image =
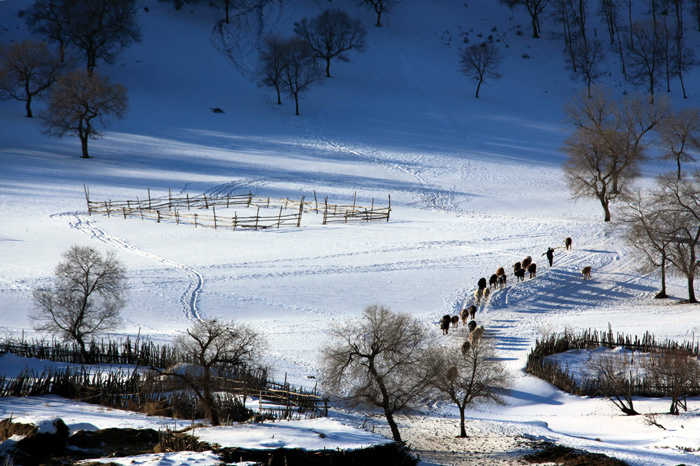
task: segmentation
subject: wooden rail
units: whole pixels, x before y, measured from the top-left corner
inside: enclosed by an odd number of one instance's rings
[[[94,201],[90,199],[88,187],[84,187],[88,214],[96,213],[126,218],[133,217],[143,220],[154,220],[158,223],[165,222],[217,229],[221,228],[235,230],[241,228],[254,230],[290,226],[300,227],[303,213],[312,211],[323,215],[323,225],[334,222],[363,221],[389,221],[391,210],[391,195],[387,207],[376,207],[373,198],[370,207],[356,205],[356,193],[352,205],[329,204],[327,196],[320,204],[314,191],[314,201],[296,200],[256,196],[251,193],[245,194],[218,196],[209,196],[205,194],[194,196],[175,196],[169,191],[167,197],[153,198],[148,188],[147,198],[122,201]],[[257,208],[255,215],[241,216],[235,211],[233,217],[217,215],[216,208],[234,208],[238,206]],[[279,208],[275,214],[261,215],[261,210],[268,211]],[[197,212],[204,209],[208,212]]]

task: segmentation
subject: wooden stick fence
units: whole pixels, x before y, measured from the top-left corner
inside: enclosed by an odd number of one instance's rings
[[[357,221],[389,221],[391,210],[391,196],[387,207],[376,207],[373,199],[370,207],[357,206],[356,201],[356,193],[352,205],[328,204],[328,197],[320,206],[314,190],[314,201],[306,202],[304,197],[297,201],[289,199],[267,198],[255,196],[250,192],[246,194],[218,196],[212,197],[205,194],[196,196],[174,197],[169,189],[167,198],[152,198],[149,188],[146,199],[119,201],[94,201],[90,199],[88,187],[84,187],[88,214],[99,213],[109,216],[116,215],[124,218],[135,217],[145,220],[154,220],[158,223],[166,222],[191,225],[198,227],[235,230],[240,228],[255,229],[279,228],[283,226],[293,226],[300,227],[303,212],[323,213],[323,223]],[[216,207],[232,208],[236,206],[257,207],[256,216],[239,216],[236,211],[233,217],[217,215]],[[279,208],[275,215],[260,215],[260,208],[268,210]],[[191,210],[209,210],[212,213],[198,213]],[[289,208],[294,213],[285,213]]]

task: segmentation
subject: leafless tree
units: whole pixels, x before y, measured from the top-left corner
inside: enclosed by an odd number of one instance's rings
[[[659,199],[654,194],[638,191],[625,199],[619,219],[624,228],[623,235],[627,243],[633,246],[642,258],[641,264],[639,268],[641,272],[650,272],[657,268],[661,270],[661,289],[654,297],[660,299],[667,298],[666,285],[667,268],[670,264],[668,257],[670,253],[671,239],[667,231],[670,224],[667,213],[659,203]]]
[[[669,413],[677,415],[681,409],[687,411],[686,397],[690,394],[697,393],[700,388],[700,366],[697,358],[681,350],[671,350],[656,353],[645,359],[644,367],[646,371],[645,378],[658,388],[664,395],[670,397],[671,401]]]
[[[682,178],[681,162],[694,162],[695,158],[690,151],[697,151],[700,147],[700,113],[697,108],[685,108],[676,113],[670,113],[666,119],[658,126],[658,131],[662,147],[664,151],[662,158],[668,160],[672,160],[676,163],[677,169],[677,179]]]
[[[396,5],[400,3],[401,0],[357,0],[357,3],[362,6],[365,6],[374,10],[377,15],[376,27],[381,27],[381,18],[383,14],[391,12]]]
[[[664,99],[654,104],[647,99],[636,97],[626,98],[619,104],[612,99],[607,91],[601,88],[594,87],[589,99],[585,93],[578,94],[564,109],[569,123],[573,126],[574,132],[565,141],[563,149],[568,156],[564,166],[566,180],[573,197],[578,198],[592,197],[599,200],[603,208],[605,221],[610,221],[611,217],[609,207],[610,201],[625,195],[631,183],[639,174],[639,164],[645,159],[643,138],[667,116],[667,105]]]
[[[34,116],[31,107],[32,99],[38,96],[49,88],[53,84],[64,67],[59,57],[53,54],[45,42],[37,42],[29,40],[24,40],[10,45],[0,44],[0,97],[12,98],[25,102],[26,116],[30,118]]]
[[[71,9],[78,0],[35,0],[25,13],[25,20],[28,27],[33,33],[55,42],[59,45],[60,58],[62,62],[65,57],[65,49],[69,42],[68,34],[70,13]]]
[[[691,177],[685,177],[679,180],[674,174],[663,175],[659,179],[656,195],[658,196],[660,205],[665,209],[669,223],[667,227],[670,250],[668,258],[676,270],[686,278],[687,282],[689,303],[697,303],[694,288],[694,279],[698,272],[700,265],[697,256],[697,249],[700,242],[700,171],[695,170]]]
[[[229,378],[241,370],[261,366],[260,360],[267,344],[265,338],[255,330],[243,324],[231,321],[226,322],[213,319],[196,321],[191,328],[186,331],[186,335],[177,336],[175,346],[191,364],[180,364],[166,371],[154,368],[158,372],[180,379],[192,389],[204,408],[207,418],[214,427],[221,424],[219,408],[214,388],[218,385],[218,380]]]
[[[629,81],[638,86],[647,85],[653,104],[656,86],[657,87],[664,68],[664,42],[663,35],[655,33],[653,24],[649,21],[643,22],[636,22],[632,25],[631,32],[631,39],[625,45],[627,57],[627,77]]]
[[[530,15],[533,33],[533,38],[538,38],[541,31],[540,20],[541,15],[548,4],[549,0],[498,0],[512,9],[516,7],[522,7],[526,9]]]
[[[604,68],[605,55],[605,51],[601,42],[597,40],[586,41],[582,36],[578,36],[573,42],[570,52],[564,57],[569,66],[574,76],[580,78],[586,83],[588,92],[588,97],[591,98],[591,85],[608,71]]]
[[[497,46],[489,42],[483,42],[482,44],[470,46],[460,52],[460,60],[462,67],[462,73],[478,82],[475,97],[479,97],[480,88],[485,78],[496,79],[500,79],[502,75],[498,72],[498,68],[503,58],[503,55]]]
[[[374,305],[365,309],[363,317],[359,320],[345,322],[333,328],[330,333],[331,343],[323,349],[323,382],[327,392],[344,400],[350,405],[381,409],[387,420],[394,440],[400,442],[401,438],[394,414],[409,412],[418,405],[430,390],[434,369],[428,362],[430,339],[423,325],[407,314],[393,312],[385,306]]]
[[[89,76],[74,70],[58,80],[50,92],[48,109],[41,115],[46,133],[60,138],[67,134],[76,134],[80,138],[83,158],[89,158],[88,147],[88,140],[101,137],[100,128],[106,126],[110,117],[121,118],[126,110],[128,102],[126,88],[118,84],[111,85],[108,78],[97,75]]]
[[[286,51],[285,40],[277,36],[268,36],[264,38],[262,47],[260,51],[260,85],[271,87],[275,88],[277,94],[278,104],[281,105],[281,93],[282,79],[285,63]]]
[[[625,355],[614,354],[614,355],[602,356],[593,362],[592,367],[596,372],[601,395],[606,397],[622,412],[627,415],[636,415],[640,414],[634,409],[634,386],[638,378],[637,371],[631,363],[630,359]]]
[[[502,362],[498,359],[493,346],[487,338],[480,338],[463,351],[458,348],[437,348],[432,351],[430,363],[437,371],[432,385],[442,396],[456,404],[460,413],[460,432],[459,437],[467,437],[465,426],[465,411],[468,406],[480,402],[491,402],[505,405],[502,395],[512,384],[512,380]]]
[[[126,275],[124,267],[111,251],[104,255],[87,246],[73,246],[62,255],[63,259],[56,267],[53,287],[49,289],[37,289],[32,292],[36,308],[31,314],[37,330],[49,332],[66,340],[73,340],[78,344],[83,362],[89,362],[89,354],[86,347],[88,340],[96,333],[113,329],[119,326],[120,322],[119,314],[124,305],[126,286]]]
[[[304,18],[296,25],[294,32],[306,41],[317,57],[326,61],[326,76],[331,78],[330,69],[331,59],[336,58],[345,62],[349,61],[346,52],[353,50],[364,51],[366,46],[365,40],[366,31],[360,20],[351,18],[345,11],[338,9],[329,9],[310,19]]]
[[[618,0],[600,0],[599,9],[599,16],[602,17],[606,25],[611,45],[613,45],[618,34],[619,23],[619,19],[622,3]]]
[[[281,81],[284,85],[288,93],[295,98],[296,115],[299,115],[299,99],[300,95],[308,90],[311,86],[322,78],[322,72],[318,65],[316,57],[313,51],[305,40],[297,37],[284,41],[284,58],[281,76]]]
[[[65,45],[70,45],[85,53],[87,61],[87,71],[91,76],[99,59],[111,64],[121,49],[140,40],[140,33],[136,20],[136,0],[38,0],[27,13],[27,24],[31,29],[60,44],[62,50]]]

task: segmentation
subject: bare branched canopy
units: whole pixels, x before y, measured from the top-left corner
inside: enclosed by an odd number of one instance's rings
[[[622,412],[627,415],[637,415],[639,414],[634,407],[634,386],[638,379],[638,370],[632,365],[630,360],[626,354],[613,354],[606,357],[599,357],[593,364],[592,368],[596,371],[601,395],[606,397]]]
[[[565,140],[563,150],[568,156],[563,167],[568,186],[574,198],[592,197],[599,200],[604,211],[606,221],[610,221],[611,217],[609,207],[611,201],[627,195],[632,181],[638,177],[640,163],[646,159],[644,138],[667,117],[668,108],[665,99],[654,104],[650,100],[638,97],[626,98],[620,103],[615,102],[603,88],[594,87],[589,99],[584,92],[577,96],[564,109],[568,121],[575,131]]]
[[[322,72],[318,66],[317,59],[313,51],[305,40],[297,37],[284,41],[284,58],[281,76],[281,81],[290,95],[294,97],[295,101],[296,115],[299,115],[299,99],[300,95],[307,91],[311,86],[322,78]]]
[[[259,72],[260,78],[260,85],[275,88],[277,95],[277,104],[281,106],[281,98],[282,74],[284,70],[286,55],[286,49],[285,40],[277,36],[272,35],[264,38],[262,46],[260,50],[260,68]]]
[[[669,413],[677,415],[681,409],[687,410],[686,397],[690,394],[697,393],[700,388],[700,365],[697,358],[681,350],[656,353],[653,357],[645,358],[646,379],[651,381],[653,385],[671,399]]]
[[[78,71],[73,71],[60,78],[50,92],[48,109],[41,115],[46,133],[53,136],[62,137],[66,134],[75,134],[80,138],[83,158],[89,158],[88,147],[88,140],[101,137],[100,128],[106,126],[111,117],[121,118],[126,111],[128,105],[127,92],[126,88],[119,84],[110,84],[109,79],[96,74],[92,76],[88,76]]]
[[[685,108],[676,113],[672,113],[659,125],[658,130],[662,147],[665,151],[662,158],[666,160],[671,160],[675,162],[677,167],[677,178],[680,179],[682,175],[681,162],[695,162],[695,158],[694,153],[700,149],[700,111],[696,108]]]
[[[343,61],[350,61],[346,52],[351,50],[364,51],[366,46],[365,40],[366,31],[360,20],[351,18],[345,11],[338,9],[329,9],[310,19],[304,17],[295,27],[294,32],[306,41],[315,53],[317,57],[326,61],[326,76],[331,78],[330,69],[330,63],[333,58]]]
[[[388,421],[394,440],[401,441],[401,437],[393,414],[411,411],[428,394],[435,369],[428,362],[430,338],[423,325],[407,314],[393,312],[387,307],[375,305],[367,308],[361,320],[344,322],[331,330],[332,341],[323,351],[323,384],[328,393],[337,396],[353,406],[381,409]]]
[[[479,98],[479,91],[482,84],[486,78],[495,79],[501,79],[501,74],[497,71],[503,58],[503,54],[497,46],[489,42],[485,42],[481,44],[469,46],[460,53],[460,60],[462,67],[462,71],[466,76],[470,77],[478,82],[475,97]]]
[[[185,367],[174,368],[168,372],[168,375],[181,379],[193,390],[202,403],[212,425],[219,425],[220,421],[218,404],[214,391],[217,385],[217,380],[234,376],[243,369],[262,366],[260,360],[267,346],[265,337],[247,325],[232,321],[226,322],[213,319],[198,321],[183,335],[177,337],[175,341],[176,347],[192,365]]]
[[[32,100],[48,89],[57,79],[64,66],[59,57],[53,53],[45,42],[38,42],[30,40],[26,40],[10,44],[0,44],[0,98],[6,97],[26,102],[25,106],[27,118],[33,117],[31,106]]]
[[[97,333],[117,328],[120,323],[120,312],[125,303],[126,283],[126,275],[124,267],[111,251],[104,255],[89,247],[73,246],[63,254],[63,260],[56,266],[54,284],[51,289],[36,289],[33,294],[36,310],[31,314],[35,321],[35,328],[40,331],[50,332],[66,340],[73,340],[79,345],[84,362],[88,362],[89,356],[86,346],[88,339]]]
[[[492,343],[487,338],[480,338],[468,347],[464,346],[464,351],[454,347],[434,349],[431,353],[430,364],[434,367],[436,372],[432,385],[444,397],[456,404],[460,413],[460,437],[466,437],[465,420],[465,411],[468,405],[478,402],[504,404],[503,394],[512,384],[512,378],[501,361],[499,361]]]

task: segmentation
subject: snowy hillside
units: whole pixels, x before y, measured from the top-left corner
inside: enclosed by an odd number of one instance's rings
[[[330,5],[322,0],[271,2],[260,15],[236,16],[220,35],[213,27],[220,13],[200,6],[175,11],[170,4],[143,0],[138,18],[143,41],[125,50],[114,65],[99,64],[97,71],[128,87],[130,107],[124,119],[115,121],[100,139],[90,142],[91,159],[81,159],[78,138],[53,139],[43,134],[38,119],[24,118],[22,102],[0,101],[0,331],[7,335],[32,334],[32,289],[49,284],[61,253],[75,243],[114,251],[127,267],[130,290],[119,335],[141,335],[168,342],[198,317],[241,320],[264,332],[270,341],[269,361],[276,377],[312,387],[318,378],[318,350],[325,342],[324,329],[335,322],[360,315],[366,306],[378,303],[415,315],[437,332],[441,315],[457,313],[470,298],[478,280],[531,254],[539,266],[538,277],[495,292],[477,315],[518,381],[505,407],[481,407],[469,412],[468,428],[504,435],[527,434],[621,458],[635,465],[697,464],[700,400],[689,400],[689,413],[662,419],[667,431],[645,425],[640,418],[624,418],[605,400],[571,397],[522,372],[528,351],[543,332],[590,328],[640,334],[648,330],[663,339],[691,340],[700,329],[696,306],[672,304],[685,296],[684,281],[672,280],[669,303],[652,300],[659,277],[639,274],[630,252],[613,226],[602,223],[602,209],[593,201],[571,201],[562,176],[563,105],[583,87],[568,76],[557,41],[529,37],[529,18],[492,0],[423,2],[402,2],[376,29],[373,14],[350,0],[332,2],[364,22],[368,32],[366,53],[351,52],[352,63],[333,62],[333,75],[303,97],[297,117],[290,97],[277,106],[274,90],[257,87],[257,48],[264,33],[291,36],[295,22]],[[84,185],[96,201],[144,199],[150,187],[151,196],[246,194],[295,199],[329,198],[332,203],[386,204],[391,195],[391,221],[324,225],[312,213],[301,228],[228,231],[87,214]],[[466,37],[475,44],[495,28],[507,36],[501,80],[487,82],[475,100],[475,84],[460,73],[458,52]],[[0,1],[0,43],[28,36],[16,12],[30,1]],[[696,68],[685,80],[690,98],[684,102],[678,90],[670,95],[677,107],[696,104],[700,92],[700,77]],[[604,79],[616,97],[633,90],[613,71]],[[567,236],[574,238],[574,250],[557,249],[552,269],[541,255],[549,247],[560,247]],[[425,423],[448,416],[457,430],[453,406],[434,406]],[[665,412],[666,400],[640,401],[641,411]],[[652,163],[645,168],[646,184],[667,167]],[[593,280],[581,281],[580,269],[592,265]],[[453,331],[444,339],[456,345],[462,337]],[[404,427],[421,422],[407,419]]]

